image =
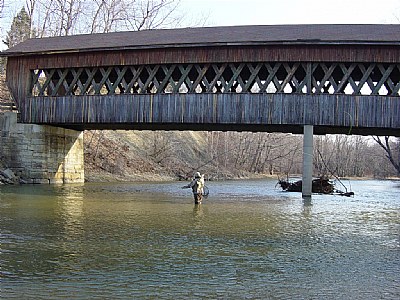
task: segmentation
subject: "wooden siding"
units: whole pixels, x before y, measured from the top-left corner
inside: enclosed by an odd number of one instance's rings
[[[400,47],[392,46],[330,45],[331,46],[317,45],[281,45],[279,46],[264,46],[220,47],[180,48],[153,49],[141,50],[124,50],[100,52],[84,52],[53,54],[22,56],[12,56],[8,57],[9,63],[13,64],[14,60],[19,60],[27,69],[48,68],[55,68],[97,66],[128,65],[153,64],[192,63],[211,63],[234,62],[273,62],[278,61],[295,62],[299,61],[316,62],[339,62],[400,63]]]
[[[129,129],[138,125],[142,129],[154,129],[153,125],[162,124],[158,129],[173,129],[177,128],[186,129],[207,128],[211,130],[216,128],[252,130],[263,131],[268,131],[268,126],[272,126],[275,131],[299,133],[298,130],[304,125],[313,125],[319,128],[326,128],[326,132],[319,130],[320,133],[332,132],[331,128],[335,126],[337,133],[362,133],[362,130],[367,130],[368,134],[389,133],[400,137],[400,97],[333,95],[261,94],[156,94],[150,95],[88,96],[62,97],[35,97],[29,98],[22,114],[22,122],[53,125],[84,129],[89,128],[102,128]]]
[[[23,106],[23,103],[29,93],[31,83],[30,82],[30,69],[26,66],[26,61],[17,59],[19,60],[8,59],[7,62],[6,77],[6,81],[14,101],[17,107]]]

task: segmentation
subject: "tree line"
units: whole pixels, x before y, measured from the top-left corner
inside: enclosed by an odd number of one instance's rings
[[[133,1],[117,0],[26,0],[25,4],[14,18],[10,28],[2,41],[10,48],[29,38],[52,36],[64,36],[85,33],[91,34],[127,30],[137,30],[152,29],[164,27],[176,27],[181,24],[185,16],[179,12],[179,0],[139,0]],[[254,173],[273,174],[286,174],[301,173],[302,149],[302,140],[300,136],[277,133],[205,132],[204,136],[206,143],[207,160],[221,168],[227,168]],[[377,177],[400,176],[400,139],[388,136],[367,138],[359,136],[334,135],[330,136],[316,136],[314,140],[314,164],[315,172],[319,175],[354,176],[373,176]],[[153,146],[149,146],[149,152],[158,163],[166,161],[165,157],[170,157],[174,148],[169,143],[167,133],[157,132],[154,136]],[[0,0],[0,18],[7,7],[7,1]],[[1,75],[4,76],[4,62],[2,60]]]
[[[93,170],[97,169],[116,175],[128,176],[141,171],[163,173],[175,178],[190,178],[196,170],[206,174],[208,178],[213,179],[241,178],[245,177],[269,175],[278,178],[288,178],[302,173],[302,159],[303,136],[285,133],[200,131],[201,132],[163,131],[86,131],[85,135],[85,163],[91,164],[88,169]],[[341,177],[387,178],[396,176],[397,172],[385,155],[384,151],[371,137],[342,135],[314,135],[314,153],[313,158],[314,176]]]
[[[217,132],[207,132],[208,150],[211,157],[215,159],[217,164],[223,167],[232,166],[237,170],[242,170],[248,172],[284,176],[302,173],[302,156],[303,136],[281,133]],[[399,143],[389,143],[390,138],[385,138],[392,152],[392,156],[397,155],[391,162],[387,151],[382,151],[382,147],[376,140],[383,139],[376,137],[353,136],[345,135],[326,135],[321,136],[314,136],[314,148],[313,163],[315,176],[362,177],[368,177],[385,178],[400,175],[399,171],[396,167],[400,158]]]

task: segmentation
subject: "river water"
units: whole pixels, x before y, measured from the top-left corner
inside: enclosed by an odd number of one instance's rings
[[[190,190],[181,188],[183,182],[153,183],[112,183],[72,185],[48,185],[0,186],[0,298],[5,299],[293,299],[400,299],[400,182],[371,180],[345,182],[356,194],[352,198],[330,195],[313,195],[311,203],[302,201],[301,194],[283,192],[275,186],[276,180],[206,182],[211,193],[201,206],[194,206]]]

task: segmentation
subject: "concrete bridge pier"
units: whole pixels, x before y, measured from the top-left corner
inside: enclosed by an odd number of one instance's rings
[[[303,164],[302,187],[302,197],[305,199],[311,199],[312,191],[312,182],[313,160],[313,125],[304,125],[303,138]]]
[[[14,174],[28,183],[79,183],[84,182],[84,163],[83,140],[83,132],[45,125],[23,124],[17,122],[17,114],[10,112],[0,114],[0,164],[2,168],[8,168],[12,170]]]

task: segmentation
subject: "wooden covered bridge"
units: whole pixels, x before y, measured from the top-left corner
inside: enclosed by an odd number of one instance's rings
[[[342,133],[399,135],[400,121],[400,25],[288,25],[284,26],[260,26],[193,28],[69,36],[29,40],[3,53],[8,56],[7,81],[21,115],[20,121],[24,123],[47,124],[78,129],[175,129],[279,131],[301,133],[303,124],[314,125],[314,133]]]
[[[20,114],[20,122],[51,125],[78,130],[91,129],[206,130],[259,131],[303,133],[304,126],[311,126],[311,134],[339,133],[369,135],[400,135],[400,25],[270,25],[258,26],[191,28],[113,33],[32,39],[2,53],[7,57],[7,81]]]

